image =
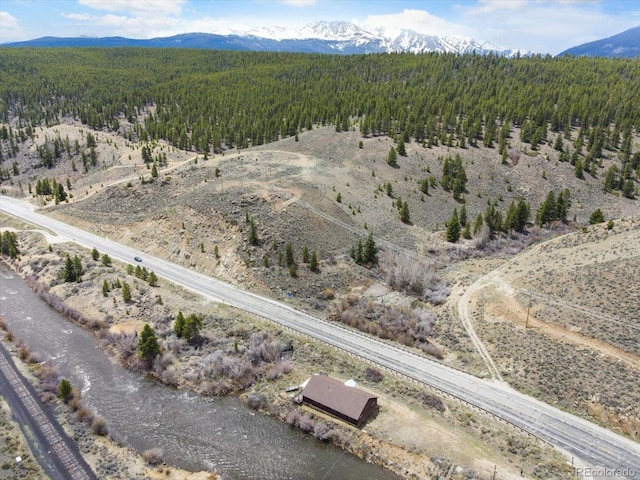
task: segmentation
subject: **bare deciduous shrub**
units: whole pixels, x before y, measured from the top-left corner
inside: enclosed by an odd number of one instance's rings
[[[326,288],[322,293],[322,298],[326,300],[332,300],[335,298],[335,294],[332,288]]]
[[[159,448],[151,448],[142,452],[142,456],[145,462],[150,465],[157,465],[162,463],[162,450]]]
[[[70,406],[72,412],[77,412],[81,407],[81,401],[79,397],[76,397],[74,396],[69,403],[69,407]]]
[[[269,332],[263,331],[253,335],[251,341],[251,345],[248,352],[249,360],[255,365],[261,363],[272,363],[276,361],[285,348],[285,345],[277,339],[271,339]]]
[[[423,342],[425,343],[420,343],[416,345],[419,348],[426,354],[434,357],[441,360],[444,358],[444,353],[443,348],[428,342]]]
[[[444,404],[440,398],[436,396],[426,392],[421,392],[419,395],[420,399],[425,406],[432,408],[440,412],[444,412],[445,408]]]
[[[308,416],[306,415],[301,415],[298,421],[298,427],[305,432],[311,432],[314,428],[314,423],[312,419]]]
[[[362,297],[346,296],[331,304],[328,316],[330,320],[339,321],[358,329],[385,339],[390,339],[408,346],[420,346],[429,342],[428,338],[432,332],[432,327],[436,317],[433,313],[425,310],[394,307],[380,304]],[[426,353],[433,354],[436,350],[429,349]]]
[[[44,360],[44,354],[38,351],[34,351],[36,352],[30,352],[29,361],[30,363],[37,364],[42,363]]]
[[[383,380],[383,374],[377,369],[373,367],[367,367],[364,374],[366,379],[373,382],[379,382]]]
[[[313,431],[316,438],[322,441],[328,441],[331,437],[331,431],[329,427],[325,424],[321,422],[315,424]]]
[[[177,387],[179,383],[180,375],[176,370],[172,368],[168,368],[162,372],[160,379],[166,384],[173,387]]]
[[[40,393],[40,400],[45,404],[53,402],[58,397],[55,393],[48,391]]]
[[[261,394],[257,393],[250,393],[246,396],[246,400],[249,407],[255,410],[262,410],[266,408],[267,404],[267,400],[265,396]]]
[[[272,367],[267,371],[265,375],[267,379],[272,380],[280,378],[285,374],[290,372],[292,367],[291,362],[287,360],[282,361],[278,362]]]
[[[286,423],[287,423],[292,426],[298,426],[300,416],[299,412],[295,409],[291,409],[287,414],[285,418]]]
[[[333,443],[337,445],[342,447],[347,446],[350,440],[347,434],[340,430],[335,429],[330,431],[330,437]]]
[[[101,417],[95,417],[91,423],[91,428],[92,430],[96,435],[103,436],[107,435],[108,431],[107,424],[105,419]]]
[[[104,330],[99,332],[98,336],[103,346],[117,345],[122,339],[124,335],[120,333],[109,331],[111,330]]]
[[[480,231],[478,236],[474,239],[473,244],[474,247],[479,250],[485,250],[490,243],[491,237],[491,233],[490,229],[487,225],[483,225]]]
[[[80,407],[76,412],[76,418],[80,421],[87,423],[85,424],[90,424],[93,422],[94,416],[91,410],[86,407]]]
[[[420,298],[433,304],[439,304],[445,301],[450,292],[445,280],[437,274],[437,270],[435,264],[418,261],[405,255],[401,255],[391,251],[384,251],[379,256],[379,269],[386,274],[386,282],[391,288]]]
[[[54,365],[50,362],[45,362],[40,364],[38,369],[36,370],[36,374],[40,380],[40,387],[42,391],[46,392],[50,392],[57,396],[58,390],[58,374],[57,370]]]
[[[24,346],[23,346],[19,348],[18,352],[18,356],[23,362],[27,362],[28,361],[30,357],[30,353],[28,347]]]

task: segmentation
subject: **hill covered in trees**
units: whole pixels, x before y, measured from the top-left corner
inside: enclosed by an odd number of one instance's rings
[[[640,124],[640,64],[630,60],[618,60],[535,57],[511,60],[493,56],[424,54],[336,56],[278,53],[129,49],[0,49],[0,121],[16,120],[18,127],[53,124],[65,117],[77,117],[92,128],[119,130],[124,119],[131,123],[129,135],[165,139],[182,148],[201,151],[235,145],[242,147],[270,142],[281,136],[290,136],[315,124],[335,124],[337,130],[349,128],[351,119],[359,118],[363,134],[394,135],[399,133],[419,141],[445,142],[451,134],[471,145],[481,139],[488,145],[500,139],[497,127],[507,124],[527,126],[536,140],[544,140],[546,132],[566,132],[570,127],[599,128],[610,138],[610,130],[621,133]],[[149,115],[138,124],[138,114],[149,111]]]
[[[363,137],[388,136],[402,144],[414,142],[425,147],[443,145],[454,148],[494,147],[507,163],[512,130],[518,129],[520,140],[535,152],[543,144],[554,145],[562,162],[570,162],[577,178],[584,178],[585,173],[596,177],[605,157],[620,160],[605,172],[604,190],[619,191],[630,198],[636,195],[640,157],[634,154],[632,136],[640,126],[640,63],[631,60],[539,57],[511,59],[489,55],[396,54],[337,56],[283,53],[114,48],[110,49],[0,49],[0,142],[0,177],[6,179],[16,174],[17,165],[8,163],[37,126],[50,126],[72,118],[94,129],[114,132],[131,141],[165,140],[177,148],[211,154],[231,148],[245,149],[293,136],[317,125],[334,125],[336,132],[357,128]],[[42,165],[52,169],[63,154],[80,153],[79,146],[66,144],[60,139],[37,149]],[[81,158],[85,171],[98,163],[89,143]]]

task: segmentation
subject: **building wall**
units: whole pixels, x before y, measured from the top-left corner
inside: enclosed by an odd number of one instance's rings
[[[303,397],[304,402],[318,409],[353,425],[358,426],[364,422],[371,414],[377,405],[377,399],[375,398],[370,399],[365,406],[359,418],[352,418],[341,412],[332,409],[307,397]]]

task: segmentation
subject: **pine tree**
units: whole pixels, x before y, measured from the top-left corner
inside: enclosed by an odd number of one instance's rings
[[[563,150],[563,143],[562,138],[560,134],[558,134],[555,141],[554,145],[554,149],[559,152],[562,152]]]
[[[129,285],[127,282],[123,282],[122,285],[122,292],[123,300],[127,303],[131,301],[132,297],[131,290]]]
[[[97,249],[97,248],[94,247],[91,252],[92,258],[95,262],[96,261],[99,259],[100,255]]]
[[[178,338],[182,338],[183,336],[183,331],[185,323],[185,319],[183,313],[179,311],[175,321],[174,324],[174,332],[177,336]]]
[[[496,209],[494,204],[492,204],[486,209],[484,217],[484,222],[489,229],[491,237],[496,232],[503,231],[504,227],[503,223],[502,214],[499,210]]]
[[[601,209],[599,208],[597,209],[591,213],[589,220],[589,224],[593,224],[604,223],[605,219],[604,215]]]
[[[420,183],[420,190],[423,194],[428,195],[429,193],[429,186],[428,179],[422,179]]]
[[[470,224],[468,221],[462,233],[463,238],[467,239],[471,239],[472,237],[470,228]]]
[[[378,249],[376,245],[371,232],[370,232],[364,245],[362,256],[362,262],[368,265],[372,265],[377,263],[377,257]]]
[[[541,226],[555,219],[556,208],[556,204],[555,193],[550,190],[545,200],[537,212],[536,217],[536,223]]]
[[[109,285],[106,279],[104,281],[103,279],[103,284],[102,288],[103,296],[107,298],[108,294],[110,291]]]
[[[356,263],[360,265],[362,265],[364,262],[363,245],[361,240],[358,240],[358,242],[355,249],[353,257]]]
[[[295,263],[291,263],[293,264],[289,265],[289,273],[292,278],[297,278],[297,266]]]
[[[309,252],[307,247],[306,246],[303,248],[302,257],[302,263],[309,263]]]
[[[62,379],[59,384],[58,389],[58,397],[66,403],[71,397],[73,392],[71,383],[66,379]]]
[[[149,363],[151,363],[156,356],[160,353],[160,346],[155,331],[149,324],[145,324],[142,331],[141,331],[138,343],[138,354],[141,358]]]
[[[309,269],[313,272],[317,272],[318,270],[318,260],[317,255],[315,249],[311,254],[310,260],[309,263]]]
[[[401,156],[407,156],[406,150],[405,147],[405,143],[403,139],[401,137],[398,141],[397,146],[397,154]]]
[[[0,234],[0,250],[1,254],[9,257],[13,259],[17,258],[20,253],[19,248],[18,250],[17,236],[15,232],[5,231]]]
[[[567,222],[568,211],[571,205],[570,196],[570,191],[567,189],[563,189],[558,196],[556,202],[556,207],[555,218],[565,223]]]
[[[459,221],[461,226],[464,227],[467,225],[467,216],[466,205],[463,204],[462,208],[461,209],[459,217]]]
[[[288,242],[285,247],[285,262],[287,267],[289,267],[293,264],[295,264],[293,249],[291,242]]]
[[[83,270],[81,260],[77,255],[75,257],[74,255],[73,263],[75,275],[75,281],[80,283],[83,272]]]
[[[67,255],[66,254],[65,265],[63,272],[63,280],[66,282],[71,282],[75,281],[75,273],[72,259]]]
[[[518,202],[516,207],[516,211],[515,230],[519,232],[523,232],[530,218],[530,206],[525,200],[521,198]]]
[[[188,341],[192,341],[196,339],[202,327],[203,323],[203,316],[191,313],[184,321],[184,324],[182,330],[182,337]]]
[[[473,228],[473,235],[475,235],[480,232],[480,230],[482,227],[484,223],[482,214],[479,213],[476,217]]]
[[[451,217],[447,223],[446,238],[448,242],[455,243],[459,240],[460,234],[460,225],[458,217],[457,208],[454,208],[453,212]]]
[[[393,167],[397,167],[397,156],[396,151],[393,146],[390,149],[388,153],[387,160],[388,165],[392,166]]]
[[[152,178],[156,178],[158,177],[158,173],[156,161],[154,161],[151,170],[151,174]]]
[[[405,223],[409,223],[410,221],[410,215],[408,205],[406,201],[404,201],[401,207],[399,212],[399,216],[402,222]]]
[[[251,245],[255,245],[254,246],[258,244],[258,239],[256,227],[253,219],[252,217],[249,221],[248,241]]]
[[[157,286],[158,284],[158,278],[156,274],[152,271],[151,271],[148,276],[148,284],[153,287]]]

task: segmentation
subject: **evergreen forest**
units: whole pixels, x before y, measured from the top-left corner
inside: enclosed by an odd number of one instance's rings
[[[144,49],[0,49],[0,122],[15,120],[18,128],[55,123],[66,117],[74,117],[95,129],[119,129],[124,118],[133,126],[131,134],[150,139],[165,139],[180,148],[201,151],[232,146],[244,147],[270,142],[319,124],[334,124],[337,130],[349,128],[351,119],[361,119],[360,128],[364,135],[403,135],[418,141],[444,141],[451,132],[473,146],[481,138],[486,146],[499,141],[499,126],[509,124],[526,127],[528,139],[540,141],[550,132],[565,132],[571,128],[598,129],[596,142],[615,143],[626,130],[640,126],[640,64],[637,60],[539,57],[512,59],[494,56],[439,54],[394,54],[339,56],[285,53]],[[143,123],[136,121],[147,112]]]
[[[93,49],[5,49],[0,49],[0,163],[11,158],[36,126],[50,126],[72,118],[94,129],[116,132],[132,141],[164,140],[179,149],[210,153],[265,144],[312,129],[314,125],[334,125],[337,132],[358,128],[362,136],[389,136],[401,143],[414,141],[428,147],[441,144],[463,148],[483,147],[496,148],[505,161],[511,127],[520,128],[520,137],[534,152],[542,142],[555,143],[562,161],[571,162],[578,178],[602,165],[603,150],[616,151],[621,163],[608,173],[604,190],[618,190],[633,198],[640,167],[640,155],[633,155],[632,135],[640,129],[640,63],[636,60],[538,56],[510,59],[493,55],[421,54],[331,55],[284,53],[121,48]],[[52,169],[63,150],[72,146],[54,145],[54,151],[39,152],[44,166]],[[3,164],[1,178],[10,178],[12,170]],[[91,151],[82,164],[96,164]],[[564,149],[561,135],[573,145]]]

